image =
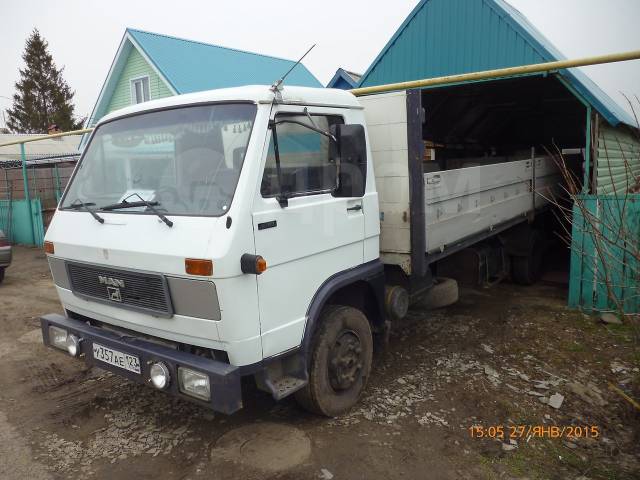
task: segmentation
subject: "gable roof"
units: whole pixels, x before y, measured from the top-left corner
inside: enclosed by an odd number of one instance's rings
[[[270,85],[277,80],[294,65],[295,61],[160,34],[127,28],[122,39],[93,111],[87,122],[91,126],[106,113],[107,105],[125,65],[132,48],[136,49],[153,69],[174,95],[214,89],[245,85],[262,84]],[[294,86],[323,87],[321,83],[303,64],[299,64],[287,77],[286,84]]]
[[[360,87],[395,82],[560,60],[567,58],[516,9],[503,0],[421,0],[401,25],[364,74],[360,82]],[[558,71],[564,80],[604,117],[613,127],[620,123],[636,126],[633,118],[586,75],[580,69],[574,69]],[[425,39],[421,42],[416,40],[421,36]]]
[[[129,33],[159,71],[178,93],[188,93],[206,90],[253,84],[264,84],[269,85],[276,81],[294,65],[295,61],[180,38],[133,29],[126,29]],[[287,77],[287,84],[297,86],[320,87],[323,86],[304,65],[300,64]]]
[[[357,87],[362,75],[357,73],[346,70],[342,68],[338,68],[336,72],[332,78],[328,83],[326,88],[343,88],[343,86],[348,89]]]

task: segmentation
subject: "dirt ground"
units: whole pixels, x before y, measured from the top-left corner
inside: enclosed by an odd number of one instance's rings
[[[566,290],[548,283],[526,288],[502,283],[489,289],[465,291],[458,305],[439,311],[410,310],[409,318],[394,327],[387,352],[377,355],[373,375],[361,403],[343,418],[331,419],[316,417],[301,410],[291,398],[276,404],[269,396],[247,385],[245,408],[233,416],[219,415],[96,369],[86,369],[82,363],[41,345],[38,315],[61,311],[43,254],[38,249],[16,248],[15,261],[0,289],[0,479],[114,478],[159,479],[391,479],[640,479],[640,419],[629,403],[608,388],[609,381],[637,398],[640,360],[629,326],[608,325],[565,307]]]

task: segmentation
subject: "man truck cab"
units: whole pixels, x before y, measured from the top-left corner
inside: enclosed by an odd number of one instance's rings
[[[241,378],[253,377],[259,387],[280,399],[292,393],[309,410],[333,417],[356,403],[370,375],[374,334],[385,338],[390,320],[402,319],[410,302],[426,298],[430,306],[445,306],[458,300],[457,282],[436,276],[456,253],[463,255],[448,265],[453,275],[467,265],[478,269],[475,277],[512,278],[525,284],[535,280],[542,252],[533,223],[557,194],[560,177],[553,159],[521,146],[503,146],[505,155],[475,158],[465,151],[447,154],[461,156],[436,163],[424,151],[431,144],[423,94],[415,89],[357,98],[343,90],[272,86],[223,89],[151,101],[114,112],[102,119],[94,130],[46,234],[45,249],[65,315],[46,315],[41,319],[44,342],[95,365],[229,414],[242,407]]]
[[[379,259],[379,223],[378,202],[362,108],[353,95],[344,91],[290,87],[279,89],[257,86],[210,91],[148,102],[114,112],[101,120],[92,134],[46,235],[49,264],[66,315],[46,315],[42,320],[44,343],[83,358],[86,362],[231,414],[242,406],[241,376],[255,376],[258,386],[279,398],[295,392],[303,405],[320,414],[338,415],[356,402],[366,383],[371,368],[372,332],[381,330],[385,320],[382,312],[383,266]]]

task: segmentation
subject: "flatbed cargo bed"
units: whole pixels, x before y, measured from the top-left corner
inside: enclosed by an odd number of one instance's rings
[[[533,154],[510,158],[484,158],[475,163],[467,162],[460,168],[440,170],[435,162],[424,159],[425,145],[422,136],[424,113],[420,104],[420,93],[416,91],[404,91],[358,98],[365,109],[368,126],[380,206],[381,236],[380,240],[381,258],[385,264],[400,265],[407,274],[425,274],[432,257],[441,258],[458,250],[460,246],[478,241],[534,216],[535,212],[546,208],[557,195],[561,177],[553,158]]]

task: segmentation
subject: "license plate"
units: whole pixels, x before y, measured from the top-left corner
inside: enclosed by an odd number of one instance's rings
[[[93,343],[93,358],[105,363],[139,374],[141,373],[139,358],[135,356],[115,350],[99,344]]]

